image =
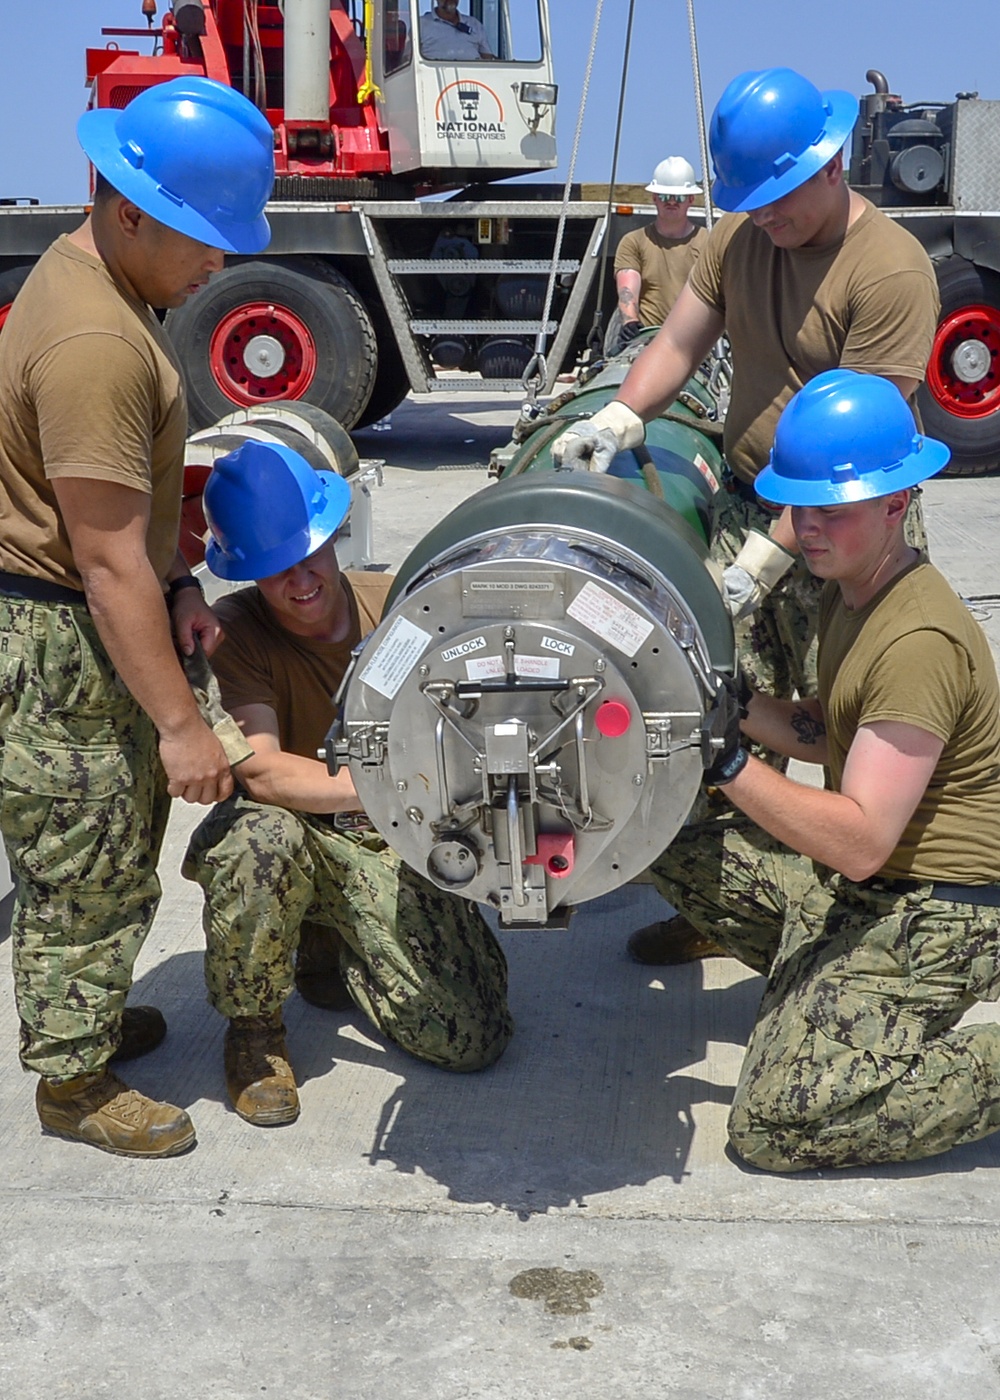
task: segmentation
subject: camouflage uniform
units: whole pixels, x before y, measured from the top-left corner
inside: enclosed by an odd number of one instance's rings
[[[17,891],[11,926],[15,992],[21,1023],[21,1059],[24,1066],[57,1083],[99,1068],[119,1046],[121,1018],[136,958],[151,925],[160,894],[156,865],[170,807],[153,724],[117,677],[84,604],[38,603],[3,595],[0,602],[0,824]]]
[[[800,557],[764,601],[756,613],[736,624],[736,641],[741,663],[753,688],[781,699],[816,695],[818,611],[823,582],[812,575]],[[734,561],[752,527],[767,534],[776,516],[755,499],[752,487],[739,484],[728,473],[725,485],[714,497],[711,554],[723,569]],[[906,542],[927,553],[927,542],[918,490],[913,490],[906,522]]]
[[[977,1001],[995,1001],[1000,993],[1000,909],[935,899],[928,884],[906,891],[879,878],[857,885],[788,850],[737,812],[684,830],[653,866],[654,882],[669,901],[682,904],[689,919],[735,956],[769,979],[736,1088],[728,1125],[731,1144],[744,1159],[770,1172],[922,1159],[1000,1129],[1000,1025],[956,1026],[963,1013]]]
[[[326,819],[255,802],[241,793],[216,806],[194,833],[182,868],[185,876],[200,883],[205,893],[206,979],[210,1003],[226,1018],[278,1012],[292,989],[294,952],[303,920],[330,928],[342,937],[341,971],[354,1001],[383,1033],[413,1055],[449,1069],[468,1071],[490,1064],[501,1054],[514,1031],[506,1000],[507,970],[503,952],[474,905],[442,892],[412,871],[371,830],[337,831]]]

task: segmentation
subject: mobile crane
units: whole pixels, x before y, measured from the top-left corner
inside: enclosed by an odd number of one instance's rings
[[[496,388],[519,386],[540,328],[562,206],[550,187],[497,184],[514,175],[543,172],[556,166],[555,105],[547,0],[469,0],[472,21],[482,28],[489,56],[431,57],[444,46],[429,28],[448,29],[447,51],[457,53],[474,25],[431,19],[432,0],[178,0],[156,23],[156,0],[141,0],[149,29],[104,29],[110,46],[86,50],[91,106],[121,108],[145,87],[194,71],[240,89],[265,112],[274,130],[276,183],[268,215],[274,235],[265,255],[230,261],[205,291],[167,317],[167,328],[185,366],[192,428],[205,427],[237,407],[299,398],[324,409],[349,428],[384,417],[408,392],[454,388],[440,369],[476,370]],[[606,223],[603,206],[574,202],[567,207],[547,330],[554,339],[548,359],[548,389],[562,363],[581,346],[583,321]],[[0,318],[36,258],[56,234],[78,224],[83,211],[26,205],[0,209]],[[148,34],[154,52],[139,52],[139,38]]]
[[[178,0],[156,25],[157,0],[140,0],[149,29],[103,31],[111,46],[86,51],[92,104],[121,108],[144,87],[193,70],[238,87],[265,111],[274,129],[277,179],[269,217],[275,235],[265,255],[232,260],[204,292],[168,316],[167,327],[185,365],[193,429],[205,427],[236,409],[292,399],[316,405],[350,428],[378,421],[411,390],[444,392],[470,383],[441,370],[477,370],[485,387],[520,388],[540,333],[549,338],[541,393],[550,393],[561,368],[584,352],[598,294],[611,303],[611,291],[597,286],[598,254],[641,220],[638,211],[611,212],[602,204],[554,199],[552,186],[504,183],[509,177],[554,169],[556,87],[553,76],[547,0],[467,0],[468,14],[482,28],[489,57],[436,59],[427,33],[431,0]],[[850,159],[850,183],[918,237],[935,264],[943,308],[920,404],[925,429],[952,447],[951,473],[975,475],[1000,466],[1000,176],[994,156],[1000,137],[1000,102],[961,92],[953,102],[905,104],[874,68],[866,75],[875,90],[862,98]],[[76,226],[83,210],[15,204],[0,208],[0,320],[35,259],[58,233]],[[149,33],[153,54],[118,45]]]

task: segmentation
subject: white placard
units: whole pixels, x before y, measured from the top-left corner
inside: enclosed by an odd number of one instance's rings
[[[538,677],[550,679],[558,678],[560,674],[560,662],[558,656],[543,656],[527,654],[520,654],[515,656],[515,670],[518,675],[526,677]]]
[[[432,636],[404,617],[399,615],[393,623],[360,676],[360,680],[388,699],[393,699],[426,648]]]
[[[466,659],[465,664],[468,679],[474,681],[501,678],[505,675],[504,664],[500,657],[494,656]]]
[[[514,655],[515,674],[524,677],[540,677],[548,679],[558,679],[560,674],[560,663],[558,657],[547,657],[532,655]],[[479,681],[504,677],[505,673],[503,660],[497,656],[467,659],[465,663],[468,680]]]
[[[633,657],[653,630],[652,623],[592,581],[588,581],[567,609],[567,613],[588,628],[596,635],[628,656]]]
[[[474,638],[469,638],[462,642],[443,650],[440,654],[442,661],[446,663],[474,652],[484,650],[488,644],[484,635],[480,635]]]

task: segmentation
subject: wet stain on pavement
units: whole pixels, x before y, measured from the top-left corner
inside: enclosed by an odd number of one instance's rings
[[[590,1312],[590,1300],[603,1292],[603,1282],[595,1272],[588,1270],[572,1272],[559,1268],[532,1268],[515,1275],[508,1286],[515,1297],[543,1302],[547,1312],[555,1315],[566,1316]],[[587,1339],[570,1339],[585,1342],[589,1346]]]
[[[551,1343],[551,1349],[570,1349],[578,1351],[585,1351],[591,1349],[593,1344],[589,1337],[581,1336],[576,1336],[563,1340],[558,1340]]]

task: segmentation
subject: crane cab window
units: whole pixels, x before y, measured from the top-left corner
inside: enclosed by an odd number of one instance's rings
[[[538,0],[422,0],[419,27],[420,54],[426,60],[452,63],[485,60],[536,62],[541,58],[541,31]]]
[[[408,65],[412,57],[412,44],[409,29],[409,7],[405,0],[397,0],[397,3],[389,3],[386,8],[383,29],[383,71],[388,76]]]

